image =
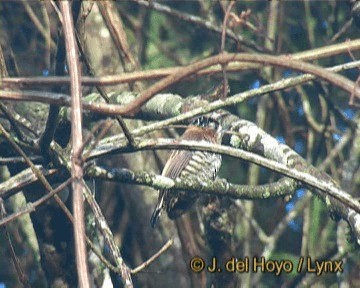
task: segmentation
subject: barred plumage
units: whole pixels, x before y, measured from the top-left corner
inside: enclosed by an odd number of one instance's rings
[[[221,165],[221,156],[210,152],[200,151],[177,150],[172,153],[163,170],[162,175],[174,179],[178,178],[183,179],[189,177],[197,177],[206,180],[215,178]],[[195,202],[198,197],[198,193],[182,191],[161,190],[159,193],[158,203],[151,217],[151,225],[154,226],[162,210],[166,210],[169,218],[174,219],[180,216],[189,209]],[[203,116],[196,119],[182,135],[181,140],[190,140],[208,143],[221,143],[222,131],[220,124],[216,118],[219,114],[213,113],[210,117]]]

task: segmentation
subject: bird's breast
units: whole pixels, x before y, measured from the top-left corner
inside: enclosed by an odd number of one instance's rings
[[[216,154],[203,151],[197,151],[193,153],[193,154],[188,164],[180,174],[180,178],[187,177],[197,177],[203,179],[214,179],[220,167],[221,163],[221,156]]]

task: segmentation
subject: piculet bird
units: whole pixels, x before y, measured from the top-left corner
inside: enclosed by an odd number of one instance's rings
[[[162,171],[162,175],[174,179],[178,178],[183,179],[187,177],[195,177],[206,180],[214,180],[221,165],[221,155],[209,152],[203,151],[175,150],[170,156]],[[151,226],[154,227],[162,211],[166,210],[168,217],[173,220],[180,216],[192,207],[199,196],[197,192],[173,191],[165,189],[159,191],[158,201],[151,218]],[[195,119],[189,126],[179,140],[196,141],[206,143],[220,144],[224,132],[219,121],[221,114],[216,112]]]

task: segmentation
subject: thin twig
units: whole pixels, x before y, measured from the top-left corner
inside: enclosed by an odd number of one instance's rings
[[[13,246],[9,232],[5,224],[3,228],[3,229],[5,236],[5,240],[6,242],[13,262],[20,282],[21,282],[23,286],[27,288],[31,288],[28,278],[24,272],[22,268],[19,260],[17,256],[16,255],[15,250]],[[0,220],[2,221],[5,216],[6,218],[6,212],[4,202],[2,198],[0,198]]]
[[[46,43],[50,43],[49,44],[53,50],[54,49],[56,48],[55,42],[50,38],[49,40],[48,32],[46,28],[43,25],[35,14],[33,10],[28,1],[21,1],[22,5],[23,4],[26,11],[29,17],[35,26],[43,37]],[[37,4],[44,5],[41,3],[35,3]]]
[[[244,53],[238,54],[221,53],[221,54],[205,59],[189,65],[181,69],[175,73],[158,82],[147,89],[137,98],[132,102],[124,106],[119,109],[119,114],[133,116],[140,110],[141,106],[151,99],[154,95],[176,82],[200,70],[216,64],[228,64],[229,62],[238,61],[261,63],[265,65],[270,65],[287,68],[306,73],[310,73],[339,87],[351,94],[353,91],[356,96],[360,97],[360,88],[355,85],[352,81],[340,75],[328,71],[321,67],[300,61],[284,56],[276,56]]]
[[[87,148],[87,152],[82,156],[83,161],[85,161],[89,154],[89,152],[93,150],[99,142],[105,135],[110,129],[112,127],[113,123],[112,121],[103,121],[105,122],[101,122],[93,128],[91,132],[85,140],[81,149],[82,152],[84,149],[94,138],[95,133],[100,130],[100,133],[95,137],[95,141],[92,142],[90,147]]]
[[[6,220],[6,223],[13,220],[21,215],[34,211],[35,207],[48,199],[53,196],[55,200],[63,211],[72,224],[74,223],[74,219],[70,212],[56,193],[62,190],[63,187],[61,186],[54,190],[52,188],[46,179],[38,168],[36,167],[25,153],[16,143],[11,137],[9,133],[5,130],[0,123],[0,130],[2,134],[9,142],[19,154],[23,157],[25,161],[30,167],[32,171],[44,186],[49,193],[43,197],[33,204],[30,202],[24,210],[12,215],[10,219],[9,216]],[[98,255],[99,259],[108,264],[104,261],[104,257],[102,257],[100,252],[96,250],[94,244],[84,235],[88,244],[93,250],[96,255]],[[120,267],[114,270],[117,272],[121,271],[120,272],[124,269],[124,265],[120,265]],[[3,223],[0,220],[0,227]]]
[[[146,268],[148,266],[153,262],[160,256],[165,252],[172,246],[174,242],[173,239],[169,239],[167,243],[157,252],[146,261],[140,265],[135,268],[131,270],[131,274],[135,274]]]
[[[165,68],[127,73],[121,73],[120,75],[116,75],[96,77],[88,77],[84,76],[82,79],[82,85],[114,85],[143,80],[149,80],[162,78],[174,73],[183,66],[177,67]],[[345,53],[350,49],[353,51],[359,50],[360,46],[360,40],[352,40],[346,42],[309,50],[297,53],[287,55],[292,57],[294,59],[308,61],[329,57]],[[3,78],[2,81],[4,85],[16,84],[21,85],[25,84],[30,85],[62,85],[70,82],[70,77],[53,77],[19,77]],[[253,69],[259,69],[263,66],[253,63],[249,63],[242,62],[238,63],[229,63],[227,70],[230,71],[239,71]],[[196,76],[218,73],[222,72],[221,66],[215,66],[196,72]]]
[[[348,20],[335,35],[333,35],[329,42],[329,44],[333,43],[345,33],[351,26],[353,22],[353,18],[352,18]]]
[[[120,59],[124,58],[123,66],[124,72],[130,71],[134,71],[137,65],[135,60],[132,55],[129,44],[128,45],[127,37],[123,25],[116,8],[115,4],[110,1],[105,1],[103,2],[99,2],[97,3],[100,12],[106,24],[112,38],[117,49],[116,49],[120,54]]]
[[[2,134],[5,138],[11,145],[17,153],[21,155],[24,159],[26,163],[31,169],[32,171],[43,185],[48,192],[53,192],[53,190],[51,186],[39,169],[38,169],[26,154],[18,145],[11,136],[4,128],[0,122],[0,130]],[[70,212],[59,197],[58,197],[55,193],[54,198],[57,203],[65,213],[69,219],[72,219],[72,216]]]
[[[15,119],[10,111],[8,111],[8,108],[2,103],[0,103],[0,109],[9,122],[14,132],[20,140],[25,141],[25,136],[20,129],[16,122],[16,119]]]
[[[228,21],[231,10],[235,3],[235,0],[234,2],[230,2],[225,13],[224,19],[223,22],[221,38],[221,53],[224,53],[225,51],[226,32],[227,28]],[[228,77],[227,79],[226,69],[227,65],[222,63],[221,68],[222,66],[223,82],[224,82],[223,86],[223,90],[222,97],[220,97],[220,99],[224,99],[227,97],[228,89]]]
[[[72,180],[70,178],[55,189],[51,191],[52,192],[46,194],[34,202],[32,203],[28,203],[25,208],[6,217],[1,220],[0,221],[0,226],[4,225],[8,223],[25,214],[27,214],[35,211],[35,208],[52,198],[53,196],[57,196],[56,194],[60,192],[64,189],[70,184]]]
[[[199,17],[178,11],[168,6],[163,5],[156,2],[151,2],[140,0],[132,0],[141,5],[145,6],[178,18],[186,22],[197,25],[206,29],[212,31],[221,35],[222,29],[215,25]],[[259,46],[258,44],[251,40],[245,38],[240,35],[236,34],[229,30],[227,30],[226,33],[227,37],[245,46],[243,50],[247,49],[246,47],[250,48],[257,51],[264,51],[264,48]]]
[[[21,157],[0,157],[0,165],[5,165],[19,163],[25,163],[25,160]],[[30,156],[29,159],[34,162],[44,162],[44,158],[40,156]]]
[[[127,139],[130,146],[134,146],[135,144],[135,140],[121,115],[115,115],[115,118],[119,124],[124,133],[124,134]],[[76,35],[77,41],[79,49],[84,61],[83,61],[87,67],[88,70],[90,75],[94,76],[96,74],[95,73],[86,54],[83,49],[82,44],[78,35],[77,33]],[[105,90],[100,85],[96,85],[96,88],[101,96],[105,101],[106,103],[110,103],[110,99],[107,94]]]
[[[193,110],[172,118],[154,123],[133,131],[131,132],[135,136],[139,136],[154,130],[161,129],[167,125],[183,121],[196,116],[229,106],[237,104],[257,96],[295,86],[316,79],[316,77],[310,74],[306,74],[304,75],[283,79],[277,82],[263,86],[259,88],[233,95],[222,101],[215,101],[206,106],[194,109]],[[36,101],[46,103],[52,103],[58,105],[70,106],[70,97],[65,94],[53,93],[38,91],[14,91],[0,90],[0,99],[4,99],[22,101]],[[116,115],[118,111],[119,105],[116,105],[100,103],[93,104],[89,103],[83,103],[83,107],[84,109],[98,113],[110,115]],[[360,67],[360,61],[356,61],[339,65],[326,69],[330,71],[337,72],[358,67]]]
[[[104,1],[105,2],[98,2],[97,4],[107,26],[119,54],[120,59],[123,63],[123,68],[125,72],[134,71],[139,65],[138,63],[132,55],[123,24],[115,5],[112,1],[108,2]],[[116,118],[122,129],[127,139],[130,146],[135,146],[135,140],[126,124],[121,115],[117,115]],[[129,85],[131,91],[135,87],[137,91],[141,91],[143,89],[138,81],[134,83]]]
[[[112,259],[116,264],[118,271],[121,276],[121,280],[125,288],[132,288],[133,286],[130,269],[126,264],[122,257],[118,247],[115,242],[113,235],[109,226],[93,194],[88,187],[84,184],[85,189],[84,190],[84,195],[91,209],[95,216],[96,223],[100,230],[111,253]]]

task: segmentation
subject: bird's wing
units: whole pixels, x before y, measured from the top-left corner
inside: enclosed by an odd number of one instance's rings
[[[179,176],[191,159],[194,152],[190,151],[182,150],[177,150],[172,153],[167,162],[163,170],[162,175],[170,178],[175,180]],[[158,201],[151,218],[151,226],[154,227],[159,217],[164,206],[164,197],[168,190],[167,189],[159,191]]]
[[[191,159],[193,155],[194,151],[181,150],[177,150],[172,153],[163,170],[162,175],[173,179],[176,179],[181,173],[187,165]]]

